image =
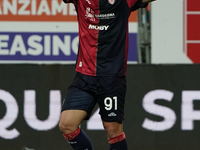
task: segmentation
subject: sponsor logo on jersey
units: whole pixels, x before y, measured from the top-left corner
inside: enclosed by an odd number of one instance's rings
[[[101,14],[95,15],[96,18],[101,19],[110,19],[115,18],[115,13],[110,13],[106,14]]]
[[[109,26],[110,25],[101,25],[103,26],[94,25],[90,24],[88,28],[90,29],[99,30],[108,30]]]
[[[109,113],[111,114],[108,114],[109,117],[116,116],[117,116],[117,114],[113,112]]]
[[[115,2],[115,0],[108,0],[108,1],[112,6]]]
[[[86,11],[85,17],[89,19],[90,21],[94,22],[95,21],[95,17],[94,12],[89,6],[88,8],[87,6]]]
[[[79,67],[82,67],[82,62],[80,60],[79,64]]]
[[[95,14],[94,10],[89,7],[88,8],[87,6],[86,11],[85,17],[90,20],[90,21],[95,22],[96,19],[110,19],[115,18],[115,13],[100,14]]]
[[[76,141],[72,142],[74,141],[70,142],[72,141],[68,141],[69,144],[76,144],[77,142]]]
[[[90,0],[86,0],[86,1],[90,6],[91,4]]]

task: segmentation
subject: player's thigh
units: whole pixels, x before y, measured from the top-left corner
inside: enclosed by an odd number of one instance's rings
[[[124,77],[114,77],[113,79],[109,79],[111,80],[105,85],[106,91],[98,96],[98,103],[100,110],[101,119],[106,122],[115,122],[122,123],[122,122],[124,119],[124,107],[125,103],[126,87],[126,78]]]
[[[83,110],[66,110],[61,113],[59,126],[62,132],[66,133],[64,134],[69,133],[75,131],[79,126],[83,119],[87,116],[87,112]]]
[[[81,110],[80,112],[84,111],[85,113],[86,111],[87,117],[86,115],[85,118],[82,119],[87,119],[90,115],[93,109],[96,104],[96,100],[95,100],[94,96],[87,92],[83,90],[79,89],[75,87],[70,87],[67,93],[64,101],[62,107],[62,112],[66,111],[67,110]],[[67,113],[70,120],[74,118],[73,117],[77,114],[70,113]],[[72,111],[68,111],[66,112],[70,112]],[[70,116],[72,117],[69,117]]]

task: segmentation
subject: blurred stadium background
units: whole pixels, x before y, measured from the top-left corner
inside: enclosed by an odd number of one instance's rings
[[[129,145],[129,150],[198,150],[200,137],[200,82],[199,78],[200,74],[200,32],[199,28],[200,20],[200,0],[160,0],[152,3],[148,8],[138,10],[130,15],[129,26],[129,49],[127,76],[128,88],[126,99],[126,105],[124,127]],[[76,20],[76,14],[73,5],[64,5],[61,0],[0,0],[0,150],[71,150],[71,148],[62,136],[58,128],[59,117],[62,101],[69,85],[75,74],[74,68],[78,47],[78,28]],[[102,127],[101,121],[98,114],[98,108],[95,108],[89,121],[84,121],[81,126],[92,140],[95,150],[103,150],[108,149],[108,144],[105,132]]]

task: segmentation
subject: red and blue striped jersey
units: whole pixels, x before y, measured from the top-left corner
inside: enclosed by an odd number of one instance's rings
[[[97,76],[125,76],[126,74],[127,61],[128,49],[128,19],[131,12],[143,6],[142,0],[64,0],[65,3],[73,3],[77,12],[78,21],[79,29],[79,48],[76,65],[76,71],[86,75]]]

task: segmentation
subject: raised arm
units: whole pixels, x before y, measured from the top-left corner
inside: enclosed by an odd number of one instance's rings
[[[142,0],[143,3],[148,3],[156,0]]]

